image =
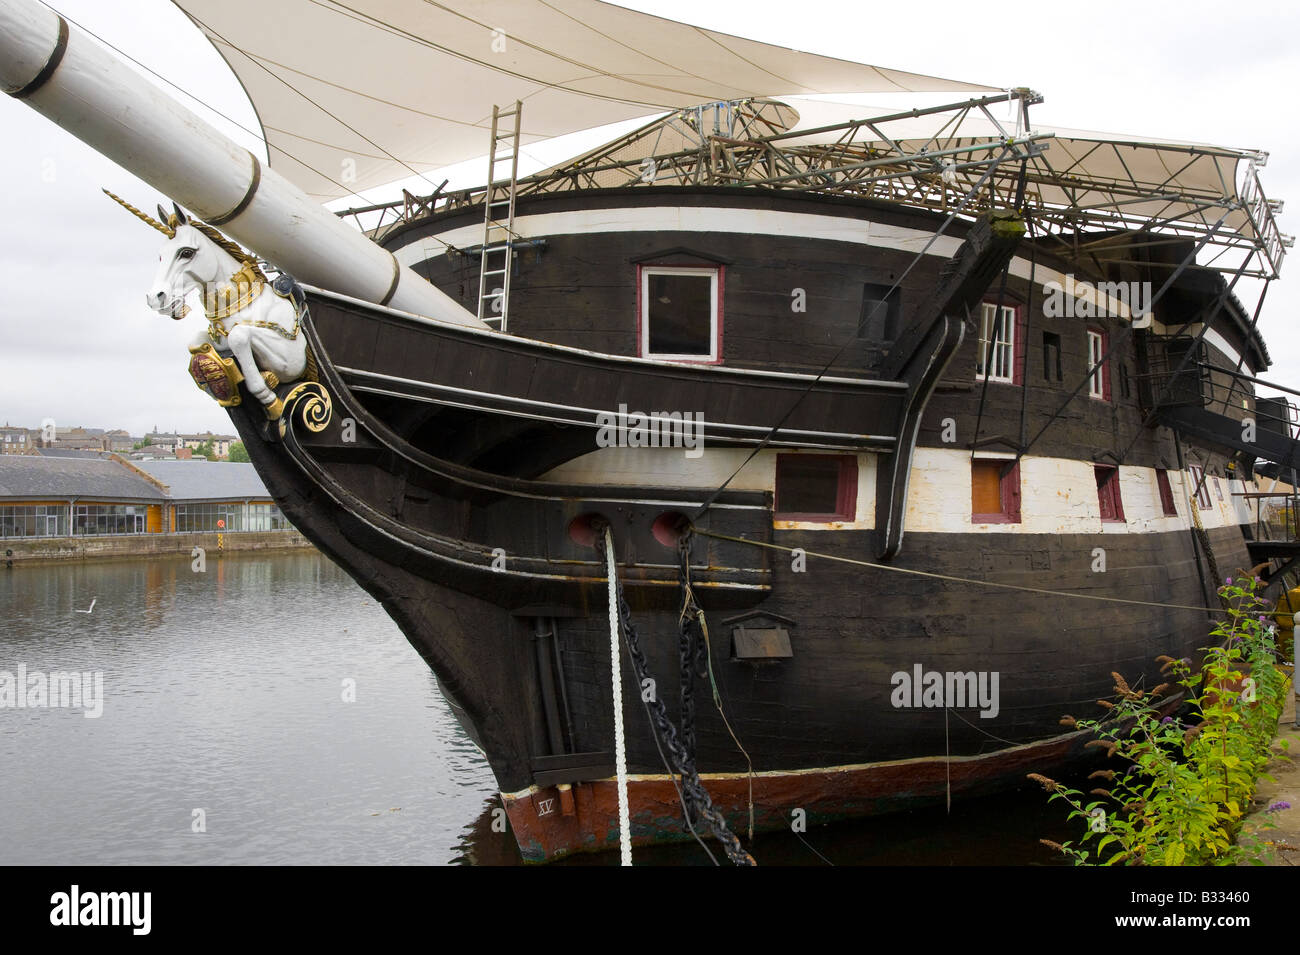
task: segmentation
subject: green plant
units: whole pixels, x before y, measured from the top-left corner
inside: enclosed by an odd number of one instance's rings
[[[1206,648],[1198,671],[1188,659],[1157,658],[1171,681],[1146,692],[1132,688],[1120,674],[1114,672],[1116,701],[1098,701],[1109,713],[1105,720],[1087,721],[1064,717],[1062,724],[1094,732],[1097,738],[1086,745],[1106,748],[1108,756],[1124,761],[1123,770],[1100,769],[1089,776],[1106,784],[1084,794],[1039,774],[1029,774],[1052,795],[1070,806],[1070,819],[1086,819],[1089,827],[1081,841],[1062,844],[1041,840],[1078,864],[1175,865],[1223,864],[1250,852],[1232,845],[1269,755],[1288,679],[1276,664],[1274,630],[1260,595],[1259,578],[1228,579],[1220,589],[1226,615],[1210,632],[1215,644]],[[1173,703],[1175,683],[1194,712],[1186,724],[1162,713]]]

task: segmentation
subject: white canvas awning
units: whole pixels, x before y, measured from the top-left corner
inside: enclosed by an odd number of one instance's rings
[[[493,106],[524,101],[522,144],[682,107],[755,96],[850,92],[989,92],[991,87],[849,62],[740,38],[589,0],[336,0],[174,0],[211,40],[239,78],[255,106],[275,169],[322,202],[485,154]]]

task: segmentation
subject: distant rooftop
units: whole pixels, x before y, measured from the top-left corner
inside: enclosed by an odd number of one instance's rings
[[[171,498],[175,500],[238,499],[269,499],[270,495],[251,463],[210,462],[201,459],[192,461],[136,461],[132,463],[170,488]]]
[[[109,457],[109,452],[85,449],[44,448],[35,449],[37,455],[44,457],[93,459],[105,459]]]
[[[138,500],[163,501],[167,496],[157,487],[114,460],[16,455],[2,455],[0,459],[0,497],[33,499],[48,498],[108,498],[118,500]]]

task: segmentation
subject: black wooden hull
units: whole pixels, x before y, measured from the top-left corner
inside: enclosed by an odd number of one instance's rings
[[[305,429],[290,403],[282,435],[249,400],[230,413],[260,474],[292,522],[382,603],[433,670],[454,710],[492,766],[526,858],[542,859],[606,844],[608,778],[613,771],[606,578],[597,550],[569,533],[576,518],[596,514],[610,522],[631,610],[661,696],[676,716],[678,604],[675,551],[655,538],[651,526],[665,513],[693,514],[706,496],[697,488],[559,485],[477,468],[514,441],[525,450],[556,426],[506,407],[523,389],[518,367],[487,383],[503,404],[475,409],[470,433],[492,435],[495,443],[446,438],[442,453],[414,418],[381,420],[367,408],[365,389],[378,373],[413,381],[414,367],[393,375],[410,354],[438,354],[436,390],[473,373],[489,376],[482,335],[429,327],[438,349],[397,337],[383,346],[384,325],[406,332],[417,326],[348,303],[352,324],[328,318],[331,297],[313,298],[321,322],[307,326],[334,414],[322,432]],[[889,570],[813,559],[798,573],[783,552],[697,535],[692,556],[694,585],[714,633],[710,657],[728,719],[765,784],[759,824],[778,825],[797,807],[824,818],[887,810],[935,795],[931,761],[961,760],[953,793],[981,792],[1023,780],[1026,764],[1047,772],[1083,753],[1079,734],[1062,735],[1061,717],[1096,715],[1095,701],[1111,695],[1114,670],[1139,687],[1161,683],[1155,656],[1193,656],[1209,627],[1204,610],[1088,601],[1087,594],[1190,608],[1205,607],[1207,593],[1188,531],[1126,534],[1033,534],[913,533]],[[727,490],[695,522],[701,531],[871,562],[880,546],[878,530],[773,530],[771,493]],[[636,839],[681,838],[682,829],[661,807],[664,770],[632,672],[623,668],[629,772],[641,775]],[[920,671],[997,673],[997,708],[925,706],[919,696],[897,705],[895,676]],[[704,773],[742,774],[747,764],[703,689],[698,710],[698,764]],[[733,660],[732,623],[766,619],[789,628],[794,655],[777,663]],[[823,406],[824,431],[838,433],[845,390],[889,421],[892,389],[834,382],[842,392]],[[1240,529],[1225,526],[1210,533],[1221,568],[1247,565]],[[770,375],[726,378],[734,409],[771,390]],[[1010,591],[902,573],[908,569],[1058,591],[1062,596]],[[637,391],[636,375],[611,376],[593,393],[605,406]],[[738,813],[735,778],[716,777],[723,809]],[[919,758],[927,766],[913,790],[898,783]],[[1110,570],[1098,575],[1091,563],[1095,547],[1105,546]],[[550,408],[563,397],[533,390],[530,399]],[[535,364],[546,357],[523,343],[516,352]],[[753,410],[756,420],[771,420],[770,407]],[[426,403],[404,393],[401,407]],[[819,778],[814,795],[799,786]],[[610,361],[593,355],[593,372]]]

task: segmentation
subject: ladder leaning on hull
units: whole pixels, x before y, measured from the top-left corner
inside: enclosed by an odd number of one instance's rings
[[[513,107],[503,110],[495,105],[493,110],[484,211],[484,231],[481,249],[480,277],[477,312],[478,319],[505,333],[507,327],[514,240],[516,236],[514,227],[522,102],[517,100]],[[497,163],[508,158],[510,163],[509,179],[496,179]],[[513,130],[504,134],[501,130],[501,121],[513,118]],[[502,142],[509,142],[509,153],[505,156],[497,156]],[[497,214],[504,206],[505,216]]]

